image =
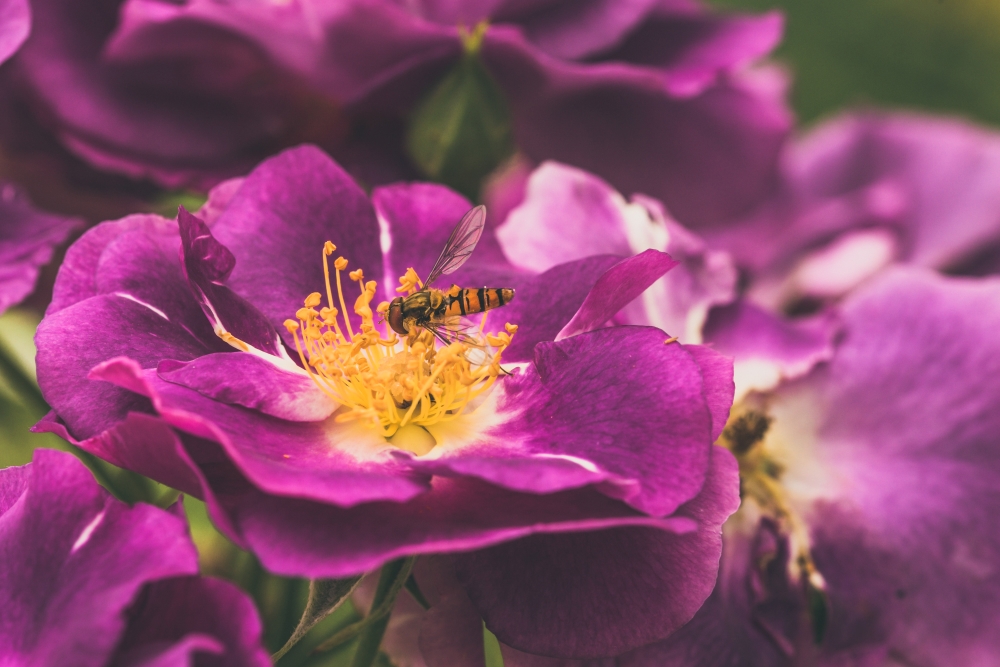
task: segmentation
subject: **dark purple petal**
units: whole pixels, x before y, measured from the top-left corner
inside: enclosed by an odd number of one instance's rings
[[[501,21],[508,20],[521,25],[527,38],[545,53],[560,59],[576,60],[607,50],[618,45],[621,40],[644,19],[657,4],[658,0],[564,0],[560,2],[548,2],[546,6],[527,11],[523,7],[516,13],[505,7],[500,8],[499,17]]]
[[[343,169],[319,149],[310,145],[288,150],[260,164],[246,179],[212,229],[212,235],[235,255],[236,263],[226,285],[261,311],[281,334],[285,335],[283,321],[294,316],[308,294],[324,291],[323,248],[326,241],[332,241],[338,247],[330,261],[341,255],[350,261],[349,270],[361,268],[370,279],[381,280],[383,269],[377,220],[365,194]],[[346,293],[354,286],[344,277]],[[356,297],[348,293],[349,303]]]
[[[151,580],[197,572],[197,557],[181,518],[153,507],[140,505],[130,508],[99,487],[87,469],[69,454],[37,449],[23,494],[0,518],[0,544],[4,566],[0,610],[0,651],[22,664],[104,666],[126,627],[122,614],[143,584]]]
[[[228,513],[244,542],[271,571],[313,577],[339,577],[371,570],[384,562],[407,555],[471,550],[536,533],[588,531],[623,525],[644,525],[681,533],[694,529],[687,518],[656,519],[636,512],[621,503],[588,489],[565,491],[544,496],[516,493],[470,479],[434,479],[433,490],[406,503],[378,502],[344,508],[261,494],[246,488],[233,488],[229,494],[216,493],[207,497],[220,513]]]
[[[178,452],[183,450],[178,436],[164,421],[156,416],[132,412],[110,429],[83,441],[75,439],[52,412],[33,427],[32,431],[54,433],[84,450],[119,467],[136,472],[190,495],[201,497],[201,481],[192,471],[188,463]],[[143,443],[136,447],[131,443]]]
[[[506,94],[512,110],[516,142],[534,160],[556,159],[595,172],[624,192],[641,192],[661,199],[674,216],[686,225],[697,226],[739,214],[763,199],[775,185],[775,164],[790,123],[789,115],[773,92],[764,92],[747,77],[730,76],[693,98],[679,99],[670,94],[658,72],[621,63],[581,65],[555,61],[538,53],[516,31],[496,25],[487,33],[483,48],[483,57]]]
[[[784,482],[811,527],[815,560],[827,582],[832,607],[830,643],[834,648],[850,642],[857,626],[876,628],[886,635],[891,650],[913,664],[972,664],[1000,653],[995,627],[1000,619],[1000,541],[994,528],[1000,504],[1000,470],[996,453],[996,434],[1000,428],[1000,337],[1000,283],[996,279],[974,280],[947,279],[922,270],[894,270],[856,293],[843,307],[844,338],[832,359],[804,379],[779,391],[773,404],[775,437],[794,444],[814,462],[807,467],[790,458]]]
[[[536,536],[453,557],[458,576],[489,627],[501,641],[518,649],[542,655],[579,658],[611,656],[667,636],[688,622],[714,588],[721,549],[721,524],[739,506],[737,464],[728,451],[714,447],[711,470],[698,497],[680,509],[677,516],[686,516],[698,521],[699,531],[680,535],[648,528],[620,528],[607,531]]]
[[[236,265],[236,259],[229,249],[216,240],[204,222],[189,213],[182,206],[177,214],[182,242],[182,258],[184,270],[196,299],[217,335],[231,334],[250,347],[275,357],[288,359],[274,326],[260,311],[225,284]]]
[[[280,368],[253,354],[224,353],[206,355],[189,362],[163,361],[158,365],[158,375],[160,379],[192,389],[209,398],[228,404],[241,406],[279,418],[294,421],[321,421],[330,416],[337,406],[304,371],[295,372]]]
[[[32,3],[32,33],[15,60],[20,74],[54,125],[59,138],[73,151],[96,166],[138,177],[149,177],[171,187],[190,185],[205,187],[226,177],[244,174],[255,162],[293,134],[304,115],[307,100],[296,78],[280,71],[257,46],[228,29],[202,22],[164,20],[168,5],[157,3],[159,14],[140,27],[133,12],[124,11],[127,34],[109,46],[124,3],[114,1],[86,7],[62,0],[42,0]]]
[[[303,12],[302,20],[311,32],[310,39],[315,42],[307,67],[295,67],[314,87],[341,102],[350,104],[376,93],[377,103],[394,113],[414,101],[442,75],[447,66],[462,53],[456,22],[449,21],[444,24],[422,19],[394,3],[377,0],[373,2],[353,2],[311,6],[309,14]],[[281,59],[288,61],[281,53],[287,49],[282,35],[273,34],[262,39],[261,44]],[[467,3],[456,5],[461,12]],[[364,104],[372,104],[372,99],[365,99]]]
[[[113,667],[152,667],[169,666],[185,667],[191,663],[190,653],[198,652],[197,664],[225,667],[263,667],[271,665],[269,656],[261,645],[261,623],[251,599],[233,584],[220,580],[197,577],[181,577],[158,581],[149,585],[130,610],[128,627],[124,641],[118,646],[113,663]],[[177,657],[170,662],[162,652],[167,645]]]
[[[2,63],[15,53],[27,38],[31,27],[31,17],[30,10],[27,0],[0,0],[0,63]]]
[[[83,220],[44,213],[34,208],[23,193],[12,184],[0,182],[0,313],[19,303],[34,290],[40,268],[51,260],[54,249],[64,241],[74,229],[82,225]],[[0,3],[0,61],[2,61],[5,12],[14,11],[11,2]],[[24,6],[24,18],[27,22],[27,6]]]
[[[149,398],[162,418],[177,429],[220,443],[229,457],[254,484],[268,493],[320,500],[344,506],[375,500],[405,501],[427,489],[427,481],[406,472],[391,454],[394,448],[372,430],[357,424],[340,424],[331,419],[321,422],[290,422],[236,406],[218,402],[188,388],[159,379],[155,373],[143,373],[135,361],[119,358],[99,365],[91,376],[139,393]]]
[[[712,594],[690,622],[666,639],[634,650],[617,658],[616,666],[625,667],[728,667],[735,665],[750,667],[794,667],[796,650],[806,649],[805,655],[814,656],[812,629],[809,625],[800,591],[789,579],[787,569],[790,555],[787,542],[773,522],[765,520],[747,535],[739,523],[731,529],[727,528],[718,581]],[[877,667],[882,661],[872,664],[855,657],[857,662],[817,663],[830,666],[847,664],[853,667]]]
[[[270,571],[312,577],[339,577],[371,570],[389,560],[411,554],[461,551],[485,546],[539,532],[585,531],[625,525],[651,526],[679,533],[691,532],[696,524],[686,517],[658,519],[638,513],[619,502],[586,488],[544,495],[514,493],[470,479],[435,479],[431,491],[405,503],[379,502],[343,507],[265,494],[253,488],[237,470],[217,443],[185,435],[182,452],[161,436],[149,442],[163,450],[156,455],[162,458],[173,456],[188,466],[202,485],[197,495],[206,499],[213,522],[234,541],[257,554]],[[104,445],[121,453],[126,449],[146,446],[146,442],[123,440],[135,436],[119,431],[108,435]],[[86,448],[95,442],[80,443]]]
[[[750,390],[767,391],[773,389],[782,381],[796,378],[806,374],[818,363],[829,359],[833,353],[833,341],[837,325],[828,317],[823,316],[797,321],[789,321],[775,316],[747,301],[740,301],[730,305],[713,309],[705,326],[705,341],[721,353],[735,358],[735,375],[738,397],[744,397]]]
[[[651,15],[617,47],[600,55],[606,61],[623,61],[635,65],[653,68],[661,72],[667,89],[673,96],[682,97],[697,95],[715,83],[727,73],[741,68],[766,55],[777,46],[782,36],[783,18],[780,12],[774,11],[758,16],[709,13],[700,8],[663,8]]]
[[[682,345],[664,345],[664,334],[652,328],[615,327],[536,346],[534,366],[505,378],[497,391],[495,424],[481,438],[426,462],[428,469],[474,476],[511,489],[541,493],[602,482],[598,489],[646,513],[665,517],[696,495],[703,484],[711,446],[712,417],[707,406],[700,367]],[[430,427],[435,436],[449,431]],[[438,445],[449,451],[446,438]]]
[[[616,314],[626,304],[637,298],[649,287],[671,269],[680,264],[667,254],[651,249],[624,260],[609,269],[601,275],[574,316],[563,328],[556,337],[557,340],[589,331],[602,326]]]

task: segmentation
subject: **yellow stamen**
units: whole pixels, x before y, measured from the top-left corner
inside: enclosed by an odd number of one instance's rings
[[[502,332],[484,334],[485,341],[457,342],[438,349],[432,332],[417,328],[401,338],[386,325],[384,332],[375,327],[374,317],[376,312],[384,318],[390,304],[382,301],[373,312],[371,303],[377,292],[376,281],[365,281],[361,268],[348,273],[361,289],[352,311],[361,319],[360,331],[355,332],[349,318],[340,274],[349,263],[341,256],[334,261],[336,292],[334,296],[328,260],[336,248],[328,241],[323,251],[326,304],[323,308],[321,293],[310,294],[292,319],[286,320],[285,325],[292,336],[303,367],[320,389],[340,407],[335,415],[337,422],[362,420],[374,425],[383,437],[390,438],[402,428],[412,429],[452,420],[469,411],[469,405],[490,388],[501,373],[500,357],[518,328],[508,323]],[[401,292],[413,293],[423,285],[411,267],[400,280]],[[492,347],[492,354],[480,363],[471,362],[470,348],[486,343]],[[339,310],[333,305],[335,297],[340,306]],[[418,453],[425,453],[423,444]]]

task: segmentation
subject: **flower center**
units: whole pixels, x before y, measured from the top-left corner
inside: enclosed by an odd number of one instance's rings
[[[339,256],[334,262],[337,303],[331,286],[329,258],[337,248],[329,240],[323,247],[326,305],[322,306],[323,296],[317,292],[306,297],[294,320],[285,320],[285,326],[292,335],[303,366],[318,387],[340,406],[334,417],[339,422],[365,420],[376,426],[384,437],[390,438],[407,425],[423,427],[455,419],[468,411],[504,372],[500,366],[500,357],[518,328],[508,323],[500,333],[483,333],[486,317],[484,313],[477,332],[471,335],[466,331],[445,346],[437,347],[434,332],[416,326],[405,336],[398,336],[385,322],[382,329],[377,328],[370,304],[376,293],[376,281],[365,281],[361,269],[349,272],[350,279],[359,284],[361,293],[354,303],[354,313],[361,318],[360,331],[355,331],[348,315],[341,274],[347,268],[348,260]],[[398,292],[408,295],[415,293],[422,285],[414,270],[410,267],[400,281]],[[389,302],[381,302],[376,309],[384,321]],[[457,322],[440,323],[444,338]]]
[[[772,419],[761,412],[745,406],[734,406],[733,414],[719,439],[719,443],[731,451],[738,461],[741,485],[741,496],[754,502],[763,514],[774,520],[788,537],[792,557],[789,562],[789,573],[794,581],[803,581],[810,589],[819,593],[825,591],[825,582],[812,557],[808,526],[789,501],[781,480],[785,468],[771,453],[767,446],[766,438]]]

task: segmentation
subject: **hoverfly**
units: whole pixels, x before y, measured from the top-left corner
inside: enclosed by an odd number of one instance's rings
[[[407,335],[416,327],[426,329],[446,344],[465,337],[449,328],[448,323],[456,321],[459,317],[480,313],[504,306],[514,298],[514,288],[462,288],[454,284],[446,291],[430,287],[440,276],[452,273],[462,266],[472,253],[481,236],[486,221],[486,207],[481,205],[467,212],[454,229],[420,290],[406,297],[397,297],[391,301],[385,316],[391,328],[400,335]]]

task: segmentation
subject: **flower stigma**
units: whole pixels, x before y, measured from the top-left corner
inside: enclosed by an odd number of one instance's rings
[[[340,256],[333,261],[335,292],[331,283],[330,258],[337,248],[328,240],[323,249],[325,296],[317,292],[308,295],[293,319],[285,320],[285,327],[293,336],[302,366],[321,390],[339,406],[333,417],[338,423],[357,421],[373,425],[387,440],[399,434],[401,441],[390,443],[424,455],[434,444],[413,447],[413,429],[450,421],[473,411],[504,370],[500,366],[501,356],[518,327],[507,323],[501,332],[484,334],[485,312],[477,336],[462,335],[439,347],[433,331],[414,326],[406,336],[397,335],[384,320],[390,303],[382,301],[375,310],[381,315],[382,328],[376,325],[371,304],[377,289],[377,282],[365,280],[361,268],[347,273],[351,281],[358,283],[361,292],[354,302],[353,311],[362,320],[356,332],[349,317],[341,274],[347,270],[348,260]],[[399,292],[408,296],[422,289],[423,285],[413,268],[409,268],[400,280]],[[441,326],[445,335],[449,330],[447,326]]]

